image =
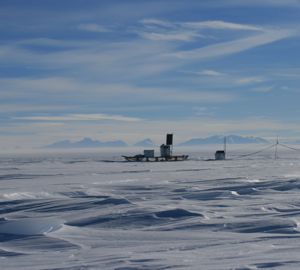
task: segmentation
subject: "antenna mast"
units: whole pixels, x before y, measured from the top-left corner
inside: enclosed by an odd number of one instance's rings
[[[277,137],[275,147],[275,152],[274,157],[275,161],[278,157],[278,149],[277,149],[279,144],[279,140],[277,135]]]

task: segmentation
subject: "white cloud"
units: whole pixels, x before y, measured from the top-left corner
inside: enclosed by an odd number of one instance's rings
[[[47,38],[34,38],[30,39],[27,39],[16,41],[15,45],[20,46],[18,47],[23,47],[27,45],[34,46],[39,46],[43,47],[43,46],[47,47],[62,48],[74,48],[87,47],[91,46],[91,42],[86,41],[70,40],[63,40]]]
[[[168,28],[176,28],[176,24],[175,24],[172,22],[167,21],[163,20],[153,19],[144,19],[140,21],[140,22],[146,26],[156,26]]]
[[[273,71],[272,74],[275,77],[281,77],[290,79],[299,78],[300,76],[300,68],[294,67],[296,68],[290,67],[285,67],[285,68]]]
[[[248,50],[253,48],[271,43],[290,37],[291,37],[296,33],[293,31],[284,30],[272,31],[271,30],[264,33],[252,36],[227,42],[224,42],[188,51],[182,51],[167,55],[170,57],[173,56],[182,59],[192,59],[197,60],[210,58],[223,56],[237,53]]]
[[[76,104],[91,101],[98,99],[100,104],[111,104],[118,100],[118,106],[126,106],[133,101],[137,104],[149,103],[153,104],[160,103],[169,104],[173,102],[178,102],[187,104],[196,102],[203,103],[218,103],[234,101],[237,97],[232,94],[220,91],[208,91],[202,88],[193,90],[167,88],[163,87],[139,87],[129,84],[93,83],[88,83],[84,81],[66,78],[55,77],[51,78],[25,79],[13,78],[0,80],[3,90],[0,94],[0,98],[15,98],[27,100],[27,96],[31,97],[30,102],[37,100],[46,104],[50,107],[52,103],[54,108],[58,108],[56,102],[62,100],[66,103],[66,99],[71,98]],[[25,100],[20,106],[22,109],[22,104],[26,105]],[[65,109],[71,110],[71,106]],[[26,110],[28,112],[28,103]]]
[[[205,21],[183,22],[175,22],[153,19],[145,19],[140,22],[146,27],[159,29],[161,26],[161,28],[170,29],[179,29],[181,28],[187,30],[187,29],[196,30],[208,29],[227,30],[235,30],[258,31],[262,31],[264,30],[260,27],[246,24],[235,23],[231,22],[227,22],[219,20],[211,21]]]
[[[205,91],[201,90],[197,91],[187,91],[183,90],[179,91],[171,90],[166,91],[160,90],[155,92],[159,95],[162,99],[166,101],[175,102],[173,101],[192,103],[190,102],[195,103],[197,102],[201,104],[206,103],[223,103],[230,102],[236,99],[236,98],[237,97],[232,94],[224,92],[218,91]]]
[[[268,93],[273,91],[274,89],[274,87],[272,86],[264,86],[260,87],[257,87],[252,89],[251,91],[259,93]]]
[[[198,37],[203,36],[194,32],[172,32],[164,33],[144,32],[139,32],[139,35],[144,38],[147,39],[157,41],[191,41]]]
[[[6,104],[1,104],[0,107],[0,112],[3,113],[7,113],[26,112],[44,112],[42,113],[57,111],[61,111],[70,110],[74,111],[80,109],[80,106],[68,105],[46,105],[36,104],[32,103],[24,104],[24,102],[20,102],[19,104],[14,103]]]
[[[191,22],[181,23],[181,25],[187,28],[196,29],[203,29],[207,28],[210,29],[229,30],[243,30],[258,31],[262,31],[263,29],[259,27],[245,24],[241,24],[228,22],[222,21],[204,21],[202,22]]]
[[[54,116],[41,116],[15,117],[12,119],[19,120],[42,121],[100,121],[107,120],[112,121],[133,122],[141,121],[141,119],[132,117],[128,117],[120,115],[116,115],[98,114],[68,114],[70,115]]]
[[[245,84],[259,83],[264,81],[265,79],[261,77],[258,77],[255,76],[251,77],[245,77],[237,79],[236,82],[238,84],[244,85]]]
[[[66,48],[63,50],[54,50],[46,53],[42,51],[32,50],[29,48],[24,48],[17,46],[0,46],[0,61],[9,65],[25,66],[31,69],[37,69],[43,71],[48,71],[59,70],[60,73],[74,75],[74,73],[84,77],[89,77],[93,76],[96,80],[100,77],[107,81],[110,77],[114,82],[122,80],[132,81],[132,79],[159,73],[163,71],[172,69],[174,66],[174,62],[171,58],[167,61],[161,58],[161,54],[175,50],[173,45],[169,43],[159,43],[133,39],[125,42],[95,42],[91,41],[90,44],[74,41],[73,48]]]
[[[200,33],[202,30],[209,29],[217,30],[246,31],[262,31],[262,29],[258,27],[244,24],[240,24],[228,22],[220,21],[212,21],[190,22],[173,22],[154,19],[146,19],[141,21],[143,25],[143,29],[136,31],[140,36],[146,39],[154,40],[159,41],[171,41],[175,40],[182,41],[192,41],[198,38],[205,38],[206,36]]]
[[[214,115],[214,112],[215,108],[199,107],[194,107],[193,110],[194,110],[194,114],[197,116],[202,117],[210,117]]]
[[[64,94],[79,92],[80,91],[79,87],[83,86],[74,80],[68,78],[58,77],[49,77],[47,78],[14,78],[0,79],[0,82],[2,86],[2,90],[0,93],[0,98],[18,98],[27,99],[29,96],[33,101],[37,99],[41,99],[45,101],[50,98],[61,95],[63,97]]]
[[[211,76],[215,77],[219,76],[223,76],[226,74],[213,70],[204,70],[197,73],[200,75]]]
[[[273,80],[272,76],[268,74],[264,75],[265,76],[260,75],[244,76],[246,72],[243,70],[244,75],[240,70],[228,70],[225,72],[220,72],[215,70],[207,69],[208,70],[196,71],[180,71],[183,73],[194,75],[192,78],[188,78],[190,82],[192,80],[199,84],[206,85],[214,85],[215,89],[229,89],[227,88],[235,89],[239,89],[241,86],[246,87],[252,86],[253,88],[256,84],[257,93],[261,89],[261,92],[266,92],[269,87],[264,87],[262,84]],[[260,74],[262,72],[257,72]],[[263,86],[258,87],[259,85]],[[250,91],[254,91],[253,89]]]
[[[92,23],[88,23],[90,24],[80,24],[78,27],[78,29],[90,32],[97,32],[102,33],[108,32],[112,31],[108,28],[104,26],[98,24]]]

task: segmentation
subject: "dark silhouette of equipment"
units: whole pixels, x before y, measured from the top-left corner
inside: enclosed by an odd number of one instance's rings
[[[173,145],[173,134],[167,134],[166,137],[166,145]]]

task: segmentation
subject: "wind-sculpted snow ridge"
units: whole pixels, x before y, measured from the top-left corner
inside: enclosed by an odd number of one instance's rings
[[[141,212],[130,211],[123,213],[104,215],[96,217],[92,217],[70,222],[69,225],[74,226],[89,226],[107,228],[121,228],[126,230],[134,228],[143,228],[151,226],[151,227],[161,225],[168,223],[174,223],[174,221],[194,217],[202,216],[201,214],[190,212],[183,209],[171,209],[173,210],[168,210],[156,212],[140,211]]]
[[[54,251],[71,250],[78,249],[78,246],[62,239],[50,237],[47,236],[52,232],[54,232],[62,228],[63,222],[62,220],[51,218],[22,218],[20,219],[8,220],[4,219],[0,220],[0,245],[5,248],[2,251],[0,248],[0,256],[5,258],[10,257],[25,255],[29,255],[38,252],[43,252],[51,250]]]
[[[300,269],[300,158],[287,152],[280,160],[271,160],[272,153],[245,160],[207,161],[210,153],[195,153],[188,162],[160,163],[134,163],[122,162],[116,153],[107,154],[94,152],[74,154],[38,154],[4,157],[0,161],[0,249],[1,267],[8,270],[22,269],[65,270],[87,269],[122,270],[203,269],[207,270],[224,269],[239,270],[270,269]],[[236,152],[231,155],[238,156],[242,153]]]
[[[53,231],[57,230],[61,227],[62,223],[62,221],[50,218],[22,218],[24,219],[16,220],[5,220],[5,219],[0,221],[0,234],[23,235],[40,235],[52,232]]]

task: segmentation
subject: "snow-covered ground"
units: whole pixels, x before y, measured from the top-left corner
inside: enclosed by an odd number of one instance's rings
[[[272,159],[274,153],[270,151],[259,155],[237,159],[239,155],[254,150],[242,151],[235,150],[230,153],[230,160],[222,161],[205,161],[204,159],[213,156],[213,151],[202,152],[201,149],[191,154],[191,160],[183,162],[141,163],[124,163],[117,153],[44,153],[9,155],[0,157],[0,269],[115,269],[119,270],[206,269],[300,269],[300,152],[280,152],[280,159],[276,160]]]

